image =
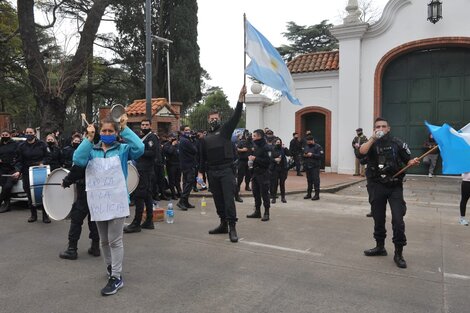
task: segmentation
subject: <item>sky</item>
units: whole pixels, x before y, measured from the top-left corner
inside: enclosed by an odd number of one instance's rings
[[[344,0],[244,0],[232,1],[198,0],[198,42],[200,49],[200,64],[208,72],[212,79],[208,84],[221,87],[227,96],[231,106],[235,106],[241,86],[243,85],[244,73],[243,16],[245,12],[248,21],[276,47],[289,43],[282,33],[286,31],[287,22],[292,21],[298,25],[309,26],[317,24],[326,19],[335,25],[343,23],[340,17],[344,11],[348,1]],[[375,4],[381,11],[389,0],[373,0]],[[247,56],[247,65],[250,60]]]

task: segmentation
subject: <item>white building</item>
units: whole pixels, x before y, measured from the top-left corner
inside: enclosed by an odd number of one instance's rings
[[[326,170],[341,173],[354,173],[354,156],[351,144],[356,128],[363,127],[365,135],[371,135],[374,117],[382,116],[388,119],[392,127],[392,133],[408,143],[414,156],[422,155],[422,145],[427,135],[424,120],[439,124],[446,122],[458,128],[470,122],[470,30],[467,14],[470,9],[470,0],[442,0],[442,19],[434,24],[427,20],[429,0],[389,0],[378,23],[371,25],[358,20],[357,0],[350,0],[347,9],[349,15],[344,19],[344,23],[333,28],[332,33],[339,41],[339,51],[302,55],[289,62],[288,66],[291,71],[296,87],[296,94],[304,107],[294,106],[284,98],[281,103],[270,105],[271,100],[262,95],[247,95],[247,128],[251,130],[268,126],[288,144],[294,131],[304,134],[306,129],[311,129],[316,140],[324,146]]]

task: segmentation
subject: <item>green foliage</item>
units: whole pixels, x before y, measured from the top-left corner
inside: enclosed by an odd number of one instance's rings
[[[330,34],[330,30],[333,25],[324,19],[321,23],[310,26],[304,26],[298,25],[292,21],[287,23],[287,31],[283,35],[293,44],[289,45],[283,45],[277,49],[281,55],[285,60],[289,61],[296,56],[308,53],[324,51],[330,51],[338,48],[338,42],[336,38]]]

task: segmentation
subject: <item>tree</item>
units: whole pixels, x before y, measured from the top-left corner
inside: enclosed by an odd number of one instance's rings
[[[158,42],[153,43],[152,69],[153,75],[153,96],[168,98],[167,66],[166,49],[169,48],[172,101],[179,101],[183,103],[182,110],[183,112],[193,104],[201,99],[201,83],[202,69],[199,62],[199,47],[197,43],[197,0],[158,0],[152,2],[152,16],[157,17],[152,19],[152,34],[172,40],[174,42],[168,46]],[[136,89],[141,90],[144,97],[145,68],[145,46],[144,1],[130,0],[118,0],[115,7],[116,25],[119,35],[113,43],[114,51],[118,54],[120,61],[129,71]]]
[[[63,129],[66,112],[66,104],[72,95],[86,68],[88,59],[102,18],[111,0],[97,0],[92,3],[88,0],[63,0],[59,2],[54,0],[54,4],[49,7],[52,17],[51,25],[39,26],[35,23],[35,7],[34,0],[17,0],[17,7],[20,37],[22,41],[22,47],[30,83],[38,108],[41,121],[40,125],[44,134],[58,127]],[[52,27],[57,19],[58,11],[65,15],[75,11],[75,17],[80,16],[83,22],[80,31],[80,39],[75,54],[58,63],[51,60],[47,49],[41,49],[38,37],[38,29]],[[58,70],[53,73],[51,69]]]
[[[304,26],[298,25],[294,22],[291,21],[287,23],[287,31],[282,34],[290,41],[293,42],[292,45],[283,45],[277,49],[283,58],[288,61],[298,55],[315,52],[324,51],[330,51],[338,48],[338,42],[336,38],[330,34],[330,29],[334,25],[325,20],[324,19],[321,23],[310,26]]]

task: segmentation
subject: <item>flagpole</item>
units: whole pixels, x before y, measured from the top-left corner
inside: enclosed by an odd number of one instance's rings
[[[438,147],[437,145],[431,149],[419,157],[418,156],[418,160],[420,160],[422,159],[429,154],[430,154],[438,149]],[[397,176],[401,174],[409,168],[415,165],[408,165],[402,169],[393,176],[392,178],[396,178]]]
[[[246,86],[246,76],[245,72],[246,66],[246,15],[244,12],[243,16],[243,20],[244,38],[244,50],[243,48],[244,54],[244,71],[243,69],[244,76],[243,85]],[[244,97],[244,103],[245,101],[245,95]]]

